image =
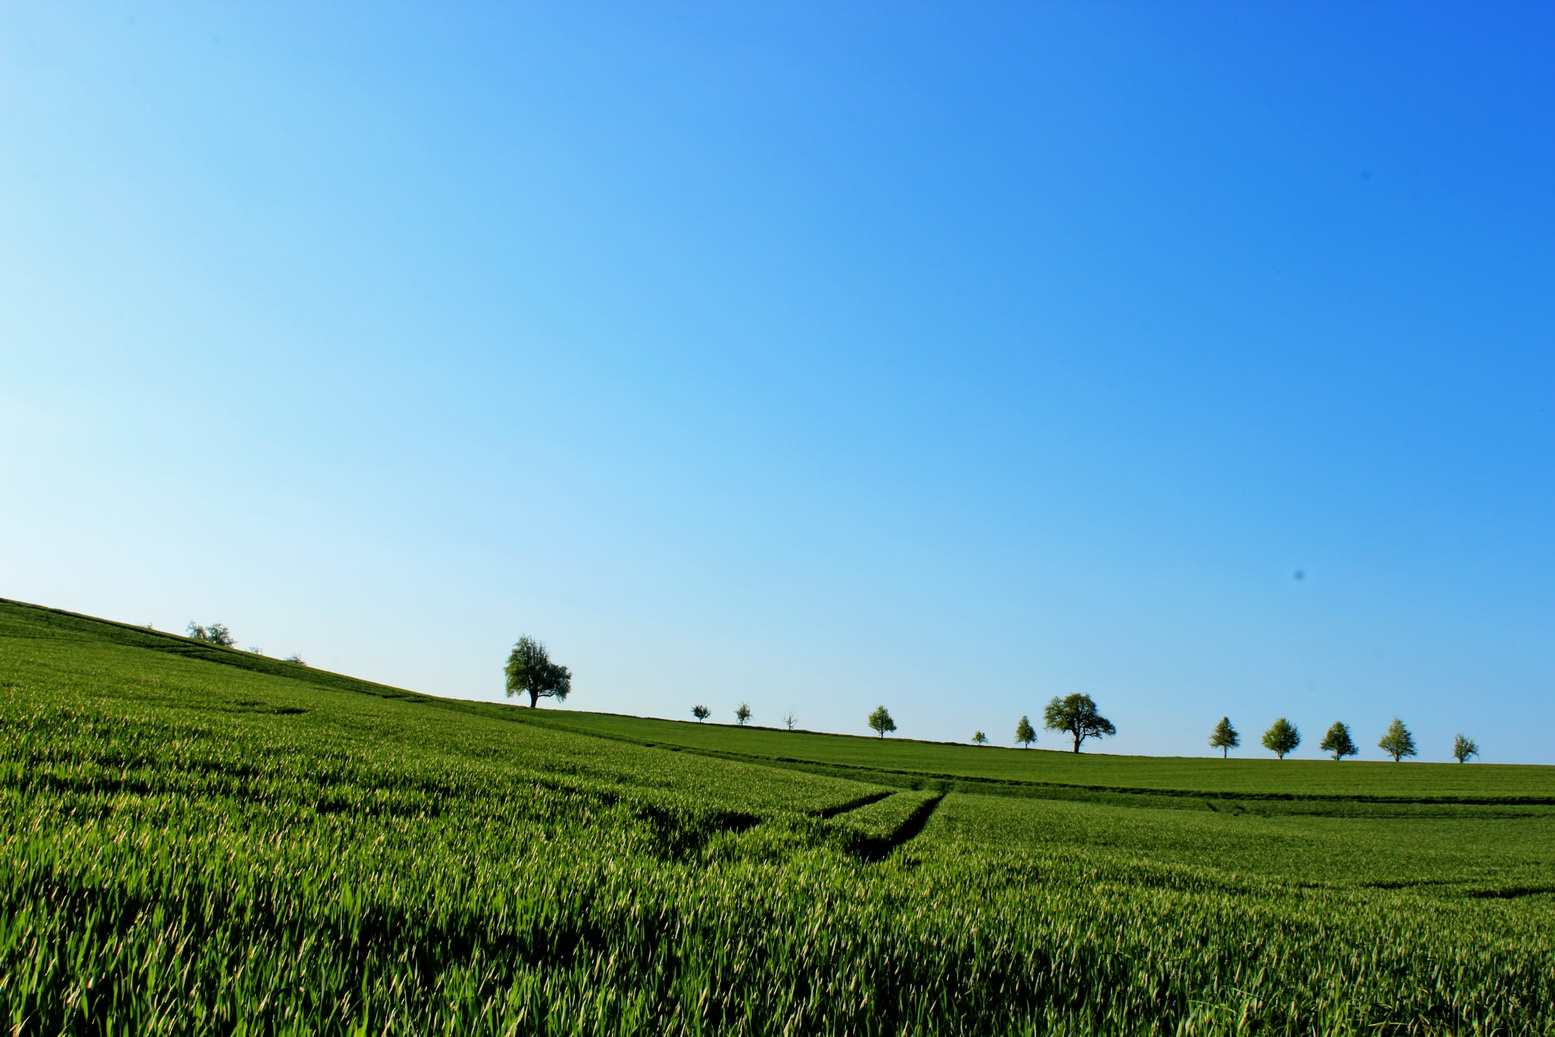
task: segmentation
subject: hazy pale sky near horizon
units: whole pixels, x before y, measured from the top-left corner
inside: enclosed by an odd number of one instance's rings
[[[1541,4],[59,4],[19,0],[0,14],[0,596],[180,631],[189,620],[226,622],[244,646],[432,694],[499,700],[508,647],[530,632],[576,673],[571,708],[686,718],[699,701],[725,722],[748,700],[759,723],[865,734],[869,709],[886,703],[905,737],[1011,743],[1016,722],[1055,695],[1088,692],[1119,729],[1098,751],[1198,756],[1222,714],[1240,728],[1247,757],[1276,716],[1298,724],[1309,758],[1330,722],[1348,721],[1366,760],[1393,715],[1410,724],[1425,759],[1448,760],[1455,731],[1477,738],[1486,761],[1555,763],[1555,8]]]

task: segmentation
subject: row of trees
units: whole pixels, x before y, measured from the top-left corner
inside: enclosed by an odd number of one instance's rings
[[[1116,730],[1112,722],[1099,714],[1096,705],[1089,695],[1073,694],[1062,698],[1054,696],[1043,710],[1044,728],[1068,734],[1072,740],[1072,752],[1079,753],[1083,742],[1088,738],[1099,738],[1114,735]],[[1028,716],[1023,715],[1016,727],[1015,742],[1028,748],[1037,741],[1037,734]],[[988,740],[984,732],[976,731],[971,740],[977,744],[986,744]]]
[[[754,714],[747,702],[741,702],[735,711],[736,720],[742,726],[746,725]],[[692,707],[692,714],[699,722],[704,721],[711,715],[711,710],[706,705],[698,704]],[[789,729],[793,729],[796,719],[790,712],[784,719]]]
[[[226,625],[218,622],[207,625],[200,625],[191,620],[188,625],[186,633],[190,639],[224,647],[235,647],[236,640]]]
[[[1115,726],[1106,718],[1100,715],[1093,700],[1087,695],[1076,694],[1060,698],[1055,696],[1044,709],[1044,727],[1071,735],[1073,752],[1078,753],[1084,740],[1093,737],[1099,738],[1116,734]],[[1031,724],[1029,716],[1023,715],[1017,725],[1014,742],[1028,748],[1037,741],[1037,733]],[[970,741],[978,745],[988,744],[989,740],[985,732],[975,731]]]
[[[1061,698],[1054,696],[1044,709],[1044,726],[1049,729],[1063,732],[1071,735],[1073,752],[1079,753],[1081,744],[1088,738],[1098,738],[1116,734],[1115,726],[1106,718],[1100,715],[1094,702],[1088,695],[1076,694]],[[882,737],[896,730],[896,725],[885,705],[879,705],[868,717],[868,726]],[[1028,716],[1023,715],[1016,728],[1015,741],[1028,747],[1038,739]],[[984,732],[978,730],[971,738],[975,744],[987,744],[988,738]]]
[[[1399,718],[1395,716],[1377,744],[1397,762],[1403,758],[1417,756],[1417,748],[1413,736]],[[1298,728],[1282,716],[1262,735],[1262,744],[1281,759],[1300,745],[1302,739]],[[1359,750],[1346,723],[1336,721],[1329,729],[1318,747],[1337,761],[1358,754]],[[1222,749],[1224,758],[1230,749],[1240,745],[1240,736],[1227,717],[1222,717],[1210,735],[1209,746]],[[1453,756],[1461,763],[1479,755],[1478,745],[1460,732],[1455,737]]]
[[[236,647],[236,639],[227,626],[219,622],[206,625],[197,624],[191,619],[186,630],[186,636],[193,640],[224,647],[232,648]],[[295,653],[283,660],[301,665],[306,665],[305,661]],[[257,647],[251,646],[248,650],[253,655],[264,655],[263,651]],[[151,624],[147,624],[147,629],[152,629]]]
[[[896,725],[885,705],[880,705],[868,716],[868,725],[882,737],[886,734],[896,730]],[[741,726],[745,726],[753,716],[750,706],[747,702],[741,702],[735,711],[736,722]],[[711,709],[703,704],[696,704],[691,709],[692,715],[700,722],[704,722],[711,714]],[[790,711],[781,719],[788,730],[793,730],[797,723],[797,717]]]
[[[525,634],[513,647],[505,670],[508,697],[521,692],[529,694],[531,707],[537,707],[540,698],[565,699],[571,690],[571,671],[551,661],[544,644]],[[1043,709],[1044,728],[1069,734],[1073,752],[1079,753],[1084,740],[1115,735],[1115,724],[1100,714],[1090,695],[1073,694],[1061,698],[1055,695]],[[1281,759],[1301,745],[1301,731],[1282,716],[1262,735],[1262,744]],[[1414,738],[1399,718],[1395,717],[1377,744],[1396,761],[1418,755]],[[1346,723],[1334,722],[1318,746],[1337,761],[1360,752]],[[1224,757],[1241,743],[1240,736],[1228,718],[1223,716],[1210,735],[1209,746],[1222,749]],[[201,626],[190,621],[190,638],[229,647],[235,640],[222,623]],[[898,729],[885,704],[870,712],[866,724],[882,738]],[[1455,735],[1453,755],[1461,763],[1479,755],[1478,744],[1461,733]],[[1038,740],[1029,717],[1022,715],[1015,731],[1015,742],[1028,748]],[[735,711],[735,718],[742,727],[754,716],[748,702],[741,702]],[[707,705],[693,705],[692,714],[700,723],[712,714]],[[970,740],[980,745],[989,743],[984,731],[976,731]],[[782,718],[790,731],[795,727],[796,718],[791,711]]]
[[[1081,744],[1088,738],[1109,736],[1116,733],[1115,726],[1106,718],[1100,715],[1091,696],[1078,694],[1060,698],[1055,696],[1044,709],[1044,727],[1070,734],[1073,752],[1079,753]],[[886,706],[881,704],[867,716],[867,725],[882,738],[897,730],[897,725]],[[1028,716],[1022,716],[1016,730],[1015,741],[1028,747],[1038,739]],[[743,701],[735,711],[735,718],[742,727],[753,717],[749,704]],[[696,704],[691,709],[692,714],[700,723],[711,717],[711,710],[705,704]],[[978,731],[971,738],[975,744],[987,744],[988,738],[984,732]],[[791,731],[797,721],[791,711],[782,718]]]
[[[1078,753],[1086,738],[1111,736],[1116,733],[1115,725],[1100,714],[1090,696],[1077,694],[1060,698],[1055,696],[1044,709],[1044,727],[1068,734],[1072,740],[1072,751]],[[1299,729],[1282,716],[1262,735],[1262,744],[1282,758],[1302,744]],[[1403,758],[1417,756],[1417,749],[1413,736],[1396,716],[1377,744],[1397,762]],[[1346,723],[1335,722],[1320,743],[1321,750],[1339,760],[1358,754],[1359,750]],[[1227,717],[1223,717],[1212,732],[1209,741],[1211,747],[1223,749],[1223,756],[1241,743],[1240,736]],[[896,731],[898,726],[883,703],[869,714],[866,724],[881,737]],[[1460,763],[1479,755],[1478,744],[1461,733],[1455,736],[1454,755]],[[1015,742],[1028,748],[1037,741],[1037,733],[1028,716],[1022,715],[1015,731]],[[742,702],[734,714],[742,727],[751,717],[749,704]],[[691,712],[701,722],[712,712],[705,705],[695,705]],[[984,745],[990,742],[985,732],[978,730],[970,737],[973,744]],[[790,713],[783,718],[789,729],[794,729],[795,717]]]

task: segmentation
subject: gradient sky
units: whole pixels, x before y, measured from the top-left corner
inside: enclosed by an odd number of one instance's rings
[[[72,4],[8,0],[0,25],[0,596],[170,629],[219,620],[264,652],[439,695],[499,700],[508,647],[529,632],[576,673],[571,708],[685,718],[699,701],[725,722],[747,700],[759,722],[865,734],[868,710],[886,703],[905,737],[1011,743],[1016,722],[1055,695],[1088,692],[1119,729],[1101,751],[1206,756],[1209,729],[1229,714],[1250,756],[1276,716],[1300,726],[1307,758],[1333,720],[1348,721],[1366,760],[1394,714],[1412,727],[1425,759],[1448,759],[1455,731],[1477,738],[1487,762],[1555,763],[1555,8],[1545,4],[280,3]]]

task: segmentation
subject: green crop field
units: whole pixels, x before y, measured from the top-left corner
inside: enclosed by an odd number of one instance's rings
[[[756,730],[442,700],[133,627],[0,600],[0,1026],[14,1033],[801,1034],[1555,1034],[1555,795],[1549,768],[1123,758]]]
[[[1095,752],[1071,754],[1067,735],[1043,732],[1061,748],[1053,750],[904,741],[704,723],[700,724],[568,710],[545,715],[544,721],[558,727],[648,745],[670,746],[782,765],[805,764],[891,776],[889,782],[936,780],[959,781],[973,789],[980,783],[1031,783],[1083,790],[1150,791],[1250,798],[1335,798],[1359,802],[1441,800],[1555,805],[1555,768],[1519,765],[1432,763],[1397,764],[1384,762],[1252,759],[1124,757]]]

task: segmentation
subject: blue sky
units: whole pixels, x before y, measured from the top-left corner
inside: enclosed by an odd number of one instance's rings
[[[904,737],[1004,742],[1053,695],[1088,692],[1119,728],[1103,751],[1199,756],[1222,714],[1243,731],[1245,756],[1278,715],[1303,729],[1307,757],[1333,720],[1349,722],[1367,760],[1394,714],[1412,726],[1426,759],[1445,759],[1461,729],[1495,762],[1555,763],[1555,588],[1555,12],[1545,5],[1089,4],[12,4],[0,14],[0,595],[180,631],[188,620],[227,622],[244,646],[439,695],[501,699],[501,665],[518,634],[539,635],[576,675],[570,707],[685,718],[699,701],[724,720],[745,700],[759,722],[863,733],[870,708],[888,704]]]

